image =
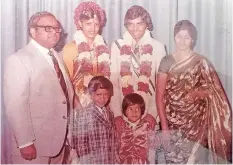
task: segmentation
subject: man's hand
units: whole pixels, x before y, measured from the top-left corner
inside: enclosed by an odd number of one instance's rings
[[[25,159],[26,160],[31,160],[36,158],[37,154],[36,148],[35,148],[34,144],[31,145],[20,149],[21,157]]]
[[[114,120],[115,125],[116,129],[117,132],[120,133],[124,131],[125,124],[124,120],[122,116],[117,116],[119,117],[115,117]]]
[[[143,120],[149,123],[149,125],[150,129],[154,130],[156,122],[155,118],[151,115],[147,113],[146,116],[141,120]]]

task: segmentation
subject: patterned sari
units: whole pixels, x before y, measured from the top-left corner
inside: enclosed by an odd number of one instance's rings
[[[168,77],[165,95],[165,109],[170,129],[181,132],[182,136],[182,144],[187,144],[187,142],[195,142],[189,147],[190,143],[185,147],[192,148],[185,153],[181,150],[177,151],[173,150],[168,155],[173,157],[171,162],[176,163],[187,163],[190,159],[191,155],[195,157],[199,151],[197,145],[209,149],[208,152],[214,153],[210,159],[212,163],[219,163],[218,156],[224,160],[231,160],[232,138],[232,130],[231,125],[232,115],[231,108],[226,95],[214,68],[206,58],[194,53],[188,58],[182,61],[172,64],[168,72]],[[210,93],[208,97],[199,97],[192,101],[187,101],[186,96],[190,91],[207,91]],[[172,144],[177,146],[181,144],[179,140],[175,142]],[[195,163],[194,159],[191,163]]]

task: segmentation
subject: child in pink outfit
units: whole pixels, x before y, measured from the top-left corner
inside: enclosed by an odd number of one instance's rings
[[[147,164],[149,163],[148,158],[149,145],[148,143],[149,123],[141,119],[145,111],[145,103],[143,99],[140,95],[135,93],[131,93],[131,94],[126,95],[123,100],[122,107],[123,116],[125,123],[125,127],[123,132],[117,132],[117,136],[119,140],[118,153],[119,159],[119,163],[122,164]]]

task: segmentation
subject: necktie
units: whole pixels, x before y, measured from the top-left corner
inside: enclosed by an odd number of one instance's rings
[[[67,88],[64,77],[62,73],[57,60],[54,55],[52,51],[50,50],[48,54],[52,57],[52,59],[56,73],[60,83],[62,89],[66,98],[67,105],[68,111],[69,109],[69,101]]]
[[[136,44],[134,50],[134,54],[135,54],[138,59],[139,57],[139,46],[140,45]]]
[[[107,109],[104,107],[102,109],[102,111],[104,116],[107,121],[108,119]]]

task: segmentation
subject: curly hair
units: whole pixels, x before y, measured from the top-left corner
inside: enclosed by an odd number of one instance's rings
[[[133,6],[127,10],[124,20],[124,25],[127,29],[127,25],[129,20],[133,20],[137,18],[141,17],[144,23],[146,23],[148,30],[151,31],[153,30],[153,26],[152,21],[150,15],[143,7],[138,5],[135,5]]]
[[[60,34],[60,38],[56,45],[55,44],[54,48],[57,52],[61,52],[62,51],[64,46],[65,46],[66,42],[66,39],[68,35],[67,31],[66,33],[61,23],[60,22],[59,20],[58,23],[62,30]]]
[[[95,17],[96,15],[99,20],[101,29],[105,26],[106,22],[106,17],[105,12],[99,5],[94,2],[90,1],[86,2],[83,2],[79,4],[76,8],[74,12],[74,22],[78,30],[82,29],[81,28],[79,24],[79,21],[86,20],[88,20]]]

